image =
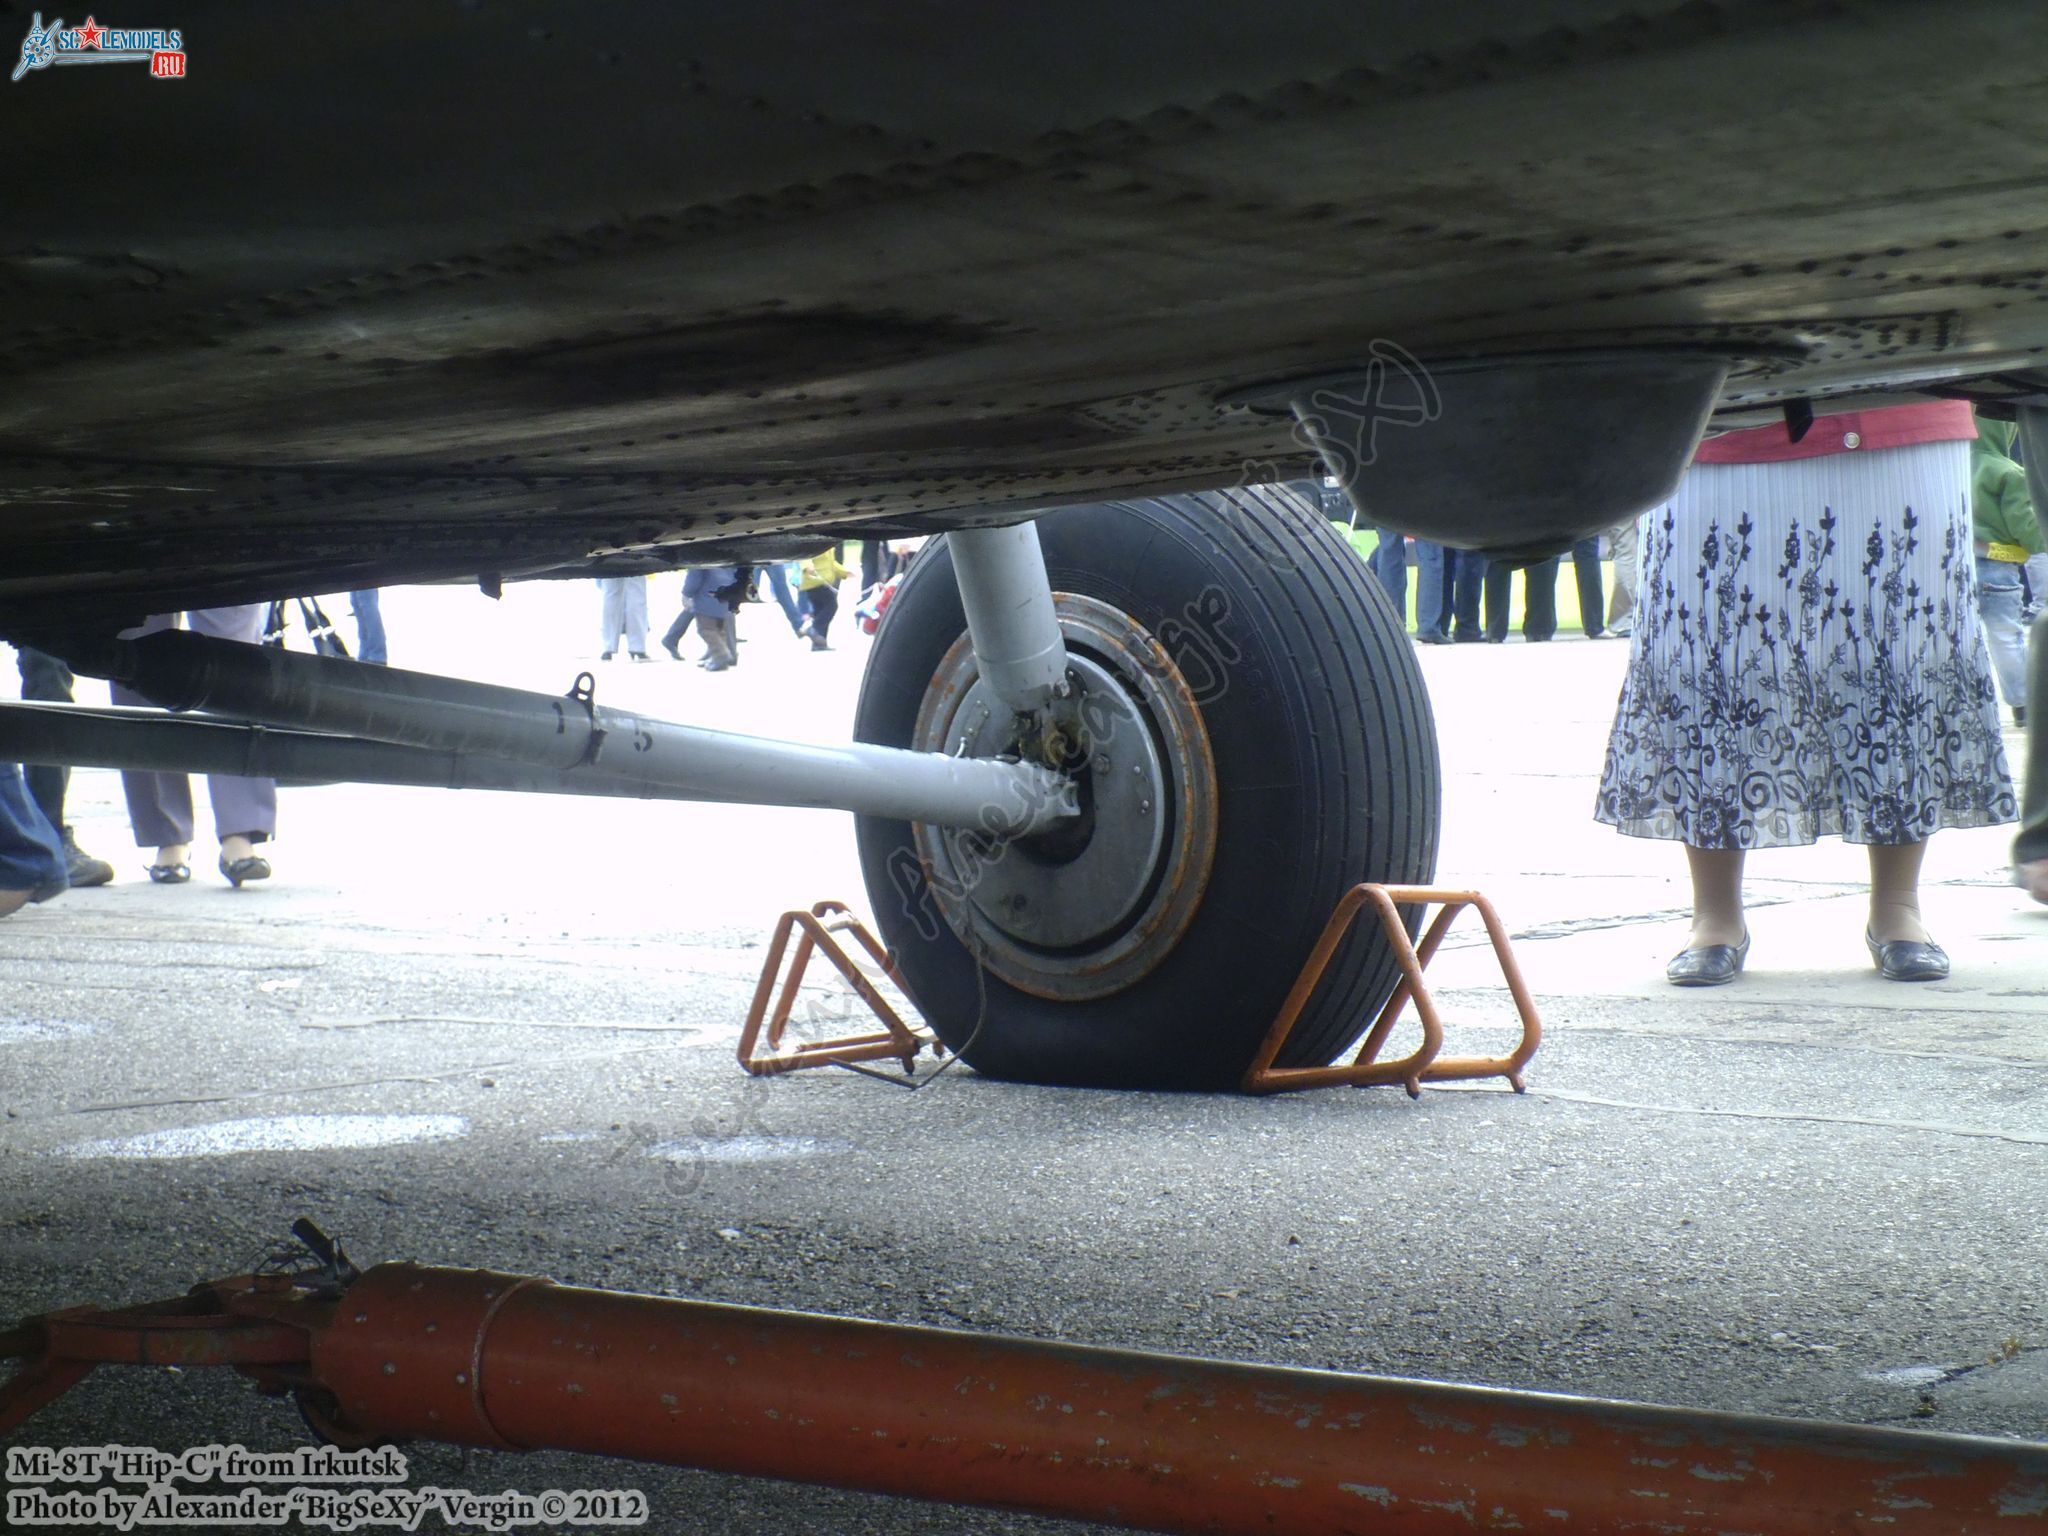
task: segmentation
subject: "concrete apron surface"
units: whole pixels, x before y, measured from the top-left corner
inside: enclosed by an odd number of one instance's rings
[[[1942,834],[1930,850],[1924,908],[1956,971],[1938,985],[1885,984],[1862,952],[1862,852],[1832,843],[1753,858],[1750,971],[1732,987],[1679,992],[1661,977],[1687,926],[1680,850],[1620,837],[1589,818],[1625,643],[1572,640],[1424,650],[1447,774],[1441,878],[1488,892],[1510,926],[1550,1032],[1521,1099],[1494,1085],[1241,1099],[1020,1089],[956,1070],[915,1093],[838,1071],[750,1082],[730,1055],[774,914],[830,896],[863,905],[848,818],[829,814],[346,787],[284,790],[274,879],[236,894],[215,874],[205,804],[190,886],[148,884],[111,773],[77,773],[71,811],[82,844],[117,863],[120,878],[0,922],[0,1316],[177,1294],[194,1280],[247,1269],[306,1212],[357,1254],[545,1273],[565,1282],[1243,1359],[1959,1431],[2047,1437],[2048,914],[2004,883],[2008,828]],[[866,645],[843,616],[835,652],[814,655],[768,606],[746,610],[739,669],[596,661],[597,590],[579,582],[512,589],[501,604],[455,588],[386,594],[394,661],[558,693],[589,668],[605,701],[731,729],[845,740]],[[414,1450],[413,1485],[647,1489],[657,1531],[1054,1531],[1059,1523],[564,1456]],[[31,1424],[26,1443],[299,1444],[297,1417],[224,1374],[104,1372]],[[1433,967],[1455,1051],[1501,1048],[1509,1013],[1470,917]],[[844,998],[817,987],[806,1018],[829,1028]],[[673,611],[678,577],[654,582],[655,634]]]

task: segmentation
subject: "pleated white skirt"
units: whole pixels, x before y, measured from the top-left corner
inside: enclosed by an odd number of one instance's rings
[[[1995,687],[1975,605],[1968,442],[1953,441],[1768,464],[1693,466],[1668,504],[1644,515],[1640,606],[1594,814],[1627,835],[1671,839],[1707,849],[1806,845],[1827,834],[1876,845],[1921,841],[1938,829],[2012,822],[2017,808],[1999,732]]]

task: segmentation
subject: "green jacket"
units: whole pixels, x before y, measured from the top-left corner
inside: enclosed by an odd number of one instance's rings
[[[2044,552],[2042,532],[2029,500],[2024,469],[2010,456],[2016,429],[2012,424],[1977,416],[1977,437],[1971,445],[1973,477],[1972,482],[1973,530],[1977,540],[2020,546],[2031,554]]]

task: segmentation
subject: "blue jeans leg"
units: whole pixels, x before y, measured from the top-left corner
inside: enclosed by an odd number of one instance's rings
[[[2021,588],[2019,565],[1978,556],[1975,561],[1978,593],[1978,609],[2001,695],[2008,706],[2023,706],[2026,698],[2026,634],[2021,622]]]
[[[1417,635],[1443,637],[1448,636],[1450,612],[1446,591],[1450,572],[1450,553],[1442,545],[1418,539],[1414,545],[1417,576],[1416,629]]]
[[[29,795],[17,764],[0,763],[0,891],[39,891],[52,894],[66,887],[66,861],[56,829],[52,828]]]
[[[1483,628],[1486,639],[1496,643],[1504,641],[1510,627],[1512,607],[1513,568],[1504,562],[1495,559],[1488,564],[1482,587]]]
[[[780,562],[770,562],[763,569],[772,593],[794,632],[800,632],[802,617],[790,588],[786,566]]]
[[[1604,631],[1605,605],[1599,535],[1575,541],[1572,552],[1577,586],[1582,629],[1587,638],[1598,638]]]
[[[2014,855],[2016,863],[2048,858],[2048,611],[2034,621],[2031,637],[2031,648],[2026,762],[2021,810],[2021,828],[2015,842]]]
[[[2048,553],[2030,556],[2024,565],[2023,570],[2027,588],[2025,607],[2025,616],[2028,624],[2041,613],[2048,610]]]
[[[1453,553],[1453,581],[1454,639],[1463,642],[1478,642],[1484,638],[1481,616],[1481,603],[1486,573],[1493,562],[1487,555],[1477,551],[1460,550]]]
[[[1379,543],[1370,560],[1371,568],[1405,625],[1407,579],[1406,539],[1402,535],[1382,530]]]
[[[1524,568],[1525,598],[1523,633],[1527,640],[1539,642],[1553,640],[1558,627],[1556,589],[1561,563],[1557,556]]]
[[[26,701],[73,703],[73,675],[63,663],[45,653],[24,646],[17,653],[22,699]],[[50,765],[30,765],[23,770],[30,794],[47,820],[62,833],[64,824],[64,805],[68,783],[68,768]]]
[[[350,592],[350,599],[358,636],[357,659],[368,664],[385,665],[388,661],[388,653],[377,588]]]

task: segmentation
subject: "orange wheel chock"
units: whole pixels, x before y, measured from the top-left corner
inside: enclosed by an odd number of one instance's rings
[[[1245,1093],[1268,1093],[1327,1086],[1367,1086],[1401,1083],[1414,1098],[1424,1082],[1504,1077],[1518,1093],[1525,1087],[1522,1071],[1541,1043],[1541,1022],[1504,928],[1490,902],[1477,891],[1363,883],[1344,894],[1240,1084]],[[1274,1067],[1274,1062],[1343,939],[1368,904],[1375,910],[1396,956],[1403,978],[1373,1023],[1351,1064],[1314,1067]],[[1504,1057],[1440,1057],[1444,1028],[1422,974],[1458,912],[1468,906],[1480,913],[1522,1023],[1522,1039],[1513,1053]],[[1384,1062],[1377,1058],[1399,1017],[1412,999],[1422,1031],[1421,1045],[1408,1057]],[[1412,944],[1398,908],[1399,903],[1439,904],[1441,908],[1418,944]]]
[[[935,1056],[944,1050],[930,1033],[906,1022],[876,986],[874,979],[837,939],[837,934],[851,935],[882,976],[900,991],[905,989],[892,958],[879,940],[842,902],[822,901],[806,911],[785,911],[775,927],[738,1047],[738,1061],[749,1074],[764,1076],[815,1066],[848,1064],[891,1058],[901,1059],[905,1073],[912,1072],[918,1051],[928,1047]],[[813,953],[822,953],[883,1026],[881,1030],[782,1044]],[[778,993],[777,984],[793,931],[801,930]]]

